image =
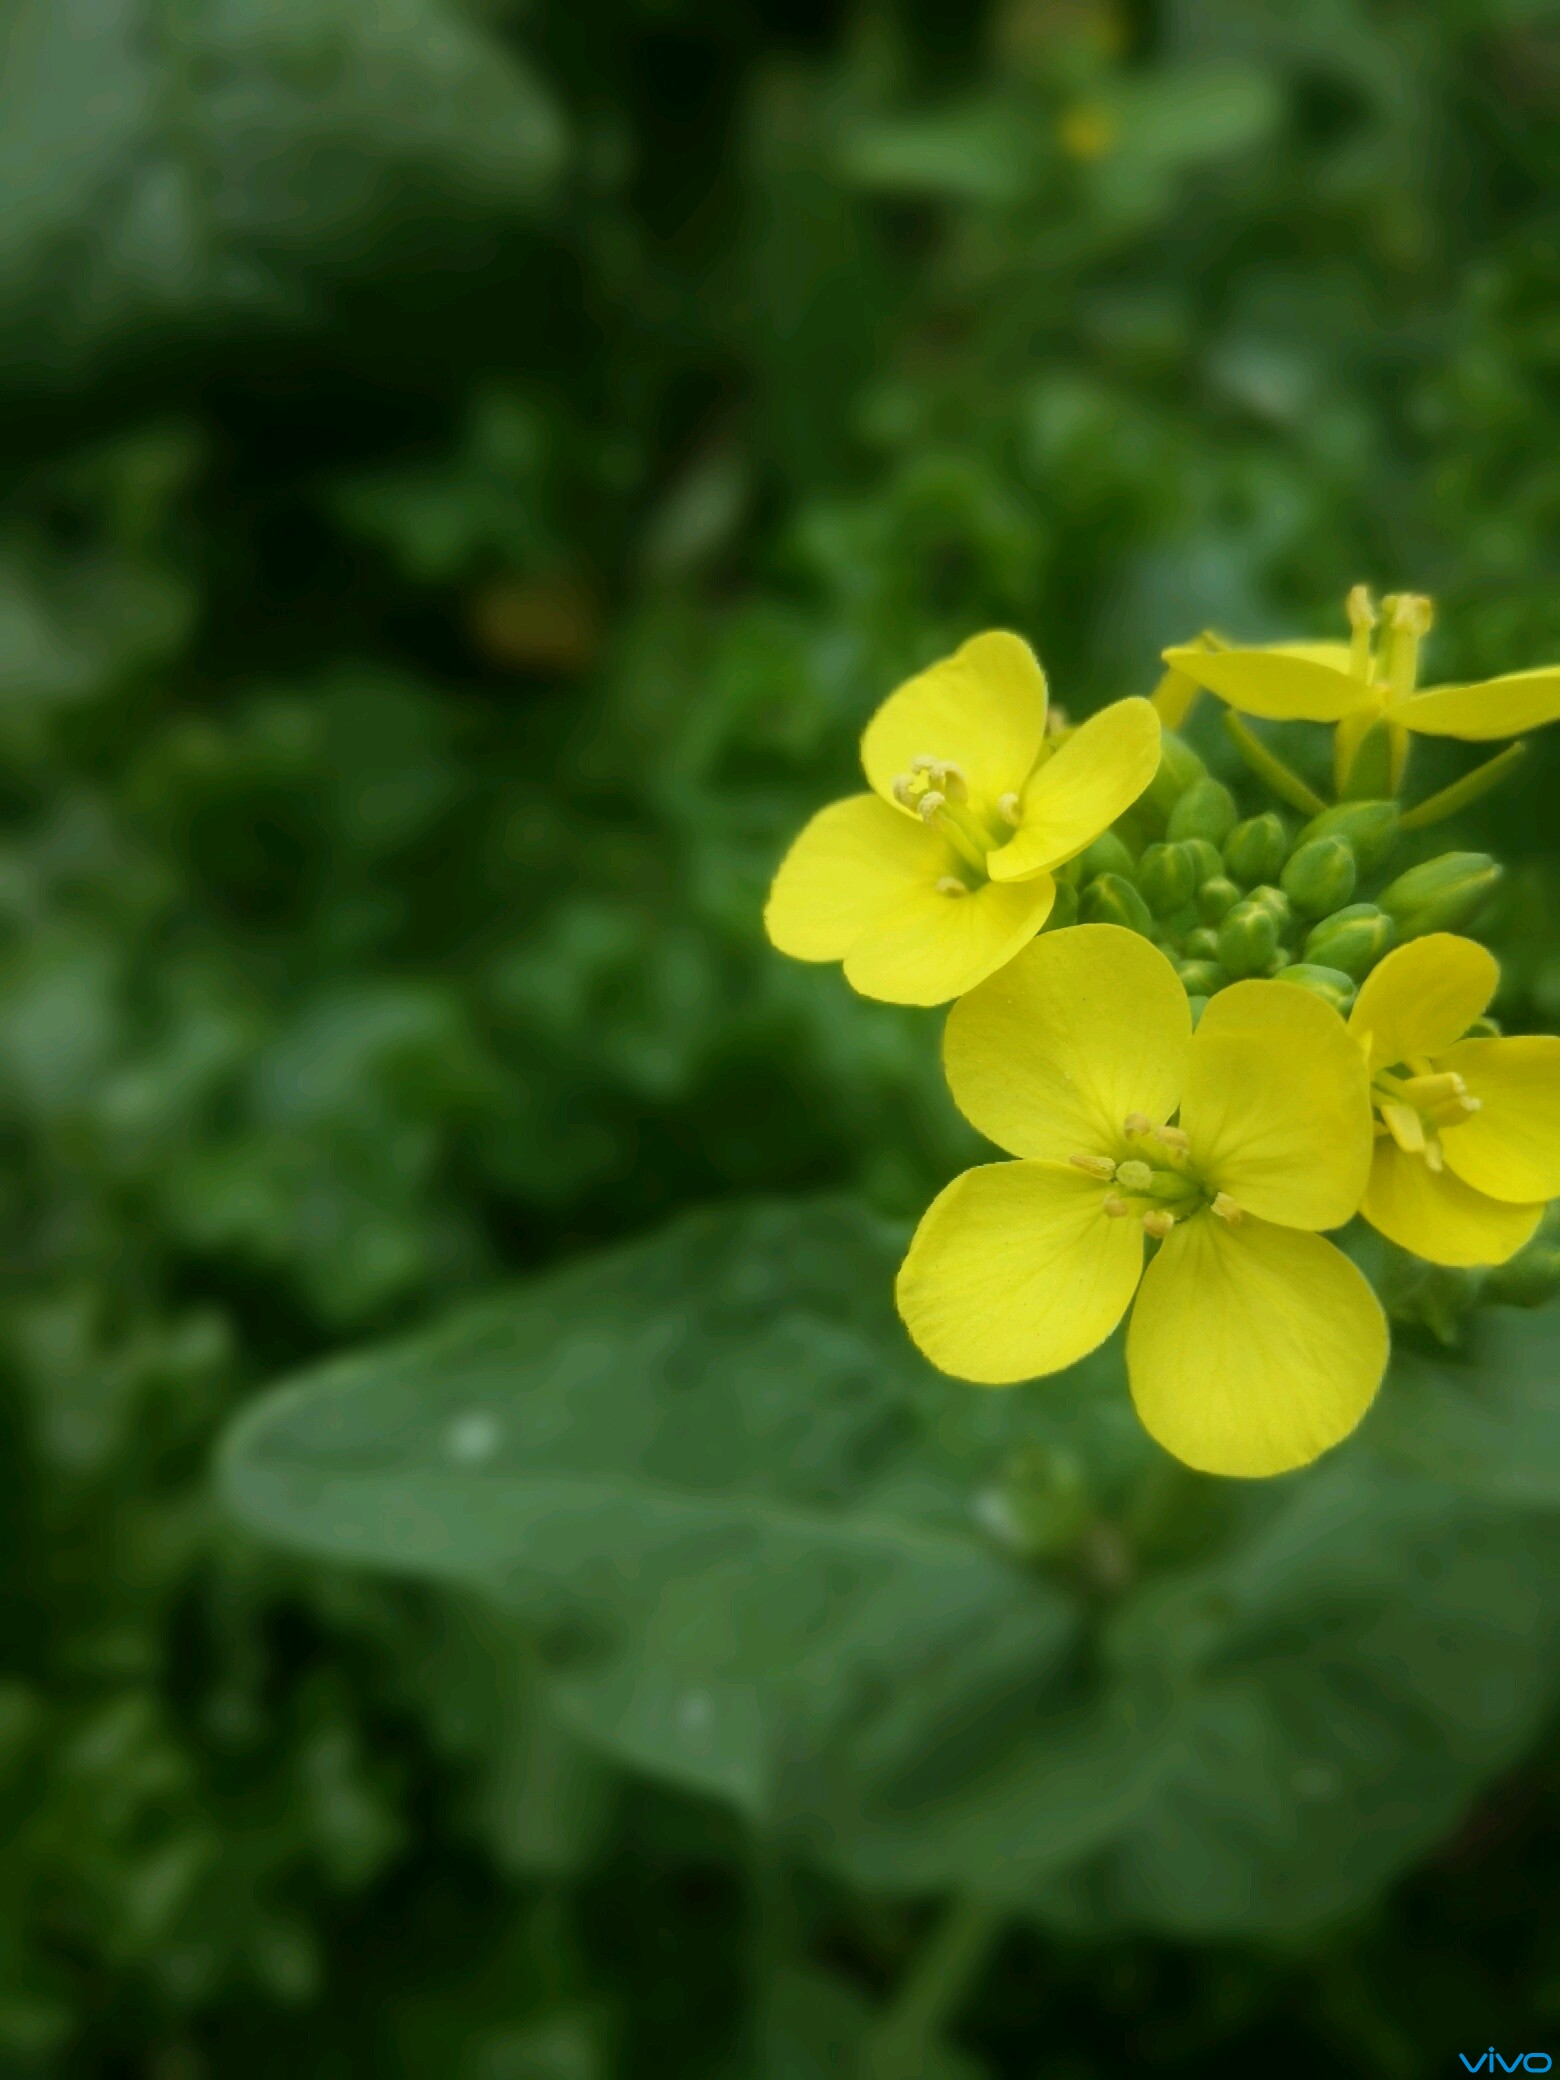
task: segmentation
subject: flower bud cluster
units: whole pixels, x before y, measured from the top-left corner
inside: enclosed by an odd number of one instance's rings
[[[1451,852],[1411,865],[1400,864],[1413,838],[1395,800],[1343,800],[1301,825],[1274,808],[1244,816],[1230,788],[1210,774],[1184,739],[1165,729],[1161,764],[1153,785],[1134,807],[1063,872],[1055,925],[1080,922],[1118,924],[1151,938],[1170,956],[1195,1009],[1233,981],[1255,977],[1278,978],[1316,993],[1346,1016],[1365,975],[1393,947],[1425,933],[1466,927],[1482,911],[1504,878],[1500,864],[1485,853]]]

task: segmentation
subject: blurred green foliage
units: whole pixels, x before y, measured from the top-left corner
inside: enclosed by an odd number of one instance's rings
[[[1560,656],[1557,241],[1560,33],[1532,0],[1404,9],[1353,0],[1080,0],[725,7],[708,0],[11,0],[0,94],[0,1229],[0,1569],[0,2070],[25,2075],[383,2074],[473,2080],[836,2073],[923,1940],[926,1898],[1010,1843],[973,1799],[913,1829],[917,1704],[933,1718],[951,1621],[902,1556],[880,1562],[930,1668],[851,1728],[771,1724],[850,1856],[801,1855],[783,1887],[737,1816],[758,1798],[752,1740],[714,1768],[667,1764],[633,1644],[544,1671],[475,1564],[449,1562],[450,1594],[385,1582],[259,1549],[221,1517],[207,1479],[218,1429],[261,1382],[709,1201],[834,1189],[899,1222],[973,1151],[939,1078],[935,1020],[885,1010],[763,949],[757,913],[775,858],[806,812],[851,784],[858,728],[896,678],[991,622],[1029,633],[1072,711],[1152,685],[1159,648],[1213,622],[1235,637],[1336,633],[1336,602],[1357,578],[1438,595],[1430,677],[1472,677]],[[1137,1440],[1033,1405],[939,1390],[955,1433],[929,1461],[901,1436],[929,1391],[891,1335],[820,1314],[800,1359],[740,1357],[755,1418],[707,1441],[727,1496],[897,1482],[885,1521],[944,1521],[986,1628],[963,1642],[998,1690],[1019,1649],[1104,1709],[1072,1647],[1081,1618],[1149,1693],[1176,1659],[1194,1721],[1170,1788],[1112,1769],[1139,1805],[1038,1815],[1025,1907],[964,2014],[962,2051],[998,2074],[1443,2072],[1461,2045],[1542,2043],[1560,2013],[1560,1927],[1541,1899],[1560,1829],[1553,1751],[1554,1333],[1543,1316],[1498,1316],[1468,1355],[1435,1354],[1456,1308],[1400,1266],[1399,1312],[1426,1325],[1361,1456],[1256,1506],[1178,1489],[1126,1532],[1165,1572],[1123,1604],[1119,1526],[1075,1579],[1057,1564],[1013,1614],[1000,1544],[1048,1537],[1032,1451],[1066,1449],[1111,1498]],[[1506,859],[1503,1018],[1560,1021],[1552,802],[1560,757],[1549,742],[1458,830]],[[826,1364],[872,1387],[876,1435],[783,1420],[763,1381]],[[624,1409],[580,1377],[604,1479],[632,1442]],[[504,1511],[485,1563],[533,1598],[561,1561],[506,1553]],[[884,1231],[848,1210],[863,1288],[883,1299]],[[673,1646],[720,1678],[695,1581]],[[814,1646],[872,1668],[884,1612]],[[951,1490],[953,1464],[985,1483],[986,1549]],[[1425,788],[1463,770],[1456,747],[1419,746]]]

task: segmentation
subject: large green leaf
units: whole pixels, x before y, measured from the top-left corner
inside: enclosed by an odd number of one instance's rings
[[[1365,1435],[1390,1464],[1419,1471],[1495,1503],[1542,1508],[1560,1508],[1560,1308],[1550,1307],[1531,1313],[1502,1309],[1483,1312],[1472,1321],[1467,1348],[1459,1353],[1401,1353]]]
[[[335,1364],[265,1399],[238,1424],[224,1456],[224,1486],[231,1505],[255,1527],[304,1550],[478,1589],[513,1610],[542,1645],[560,1705],[593,1741],[622,1759],[777,1818],[784,1784],[827,1781],[850,1803],[858,1774],[889,1775],[947,1744],[966,1752],[988,1707],[1008,1724],[1068,1651],[1077,1624],[1071,1599],[1008,1563],[981,1538],[970,1507],[969,1468],[940,1441],[936,1419],[952,1391],[915,1358],[888,1303],[895,1239],[850,1208],[762,1206],[693,1216],[649,1241],[579,1264],[481,1306],[417,1340]]]
[[[1115,1926],[1128,1922],[1199,1935],[1302,1928],[1355,1909],[1453,1827],[1485,1782],[1522,1752],[1555,1702],[1560,1603],[1554,1586],[1560,1526],[1471,1507],[1440,1485],[1382,1475],[1361,1452],[1291,1483],[1271,1515],[1207,1566],[1144,1590],[1118,1617],[1107,1644],[1120,1675],[1182,1669],[1182,1699],[1165,1732],[1170,1763],[1143,1809],[1113,1844],[1037,1895],[1044,1913],[1072,1924]]]

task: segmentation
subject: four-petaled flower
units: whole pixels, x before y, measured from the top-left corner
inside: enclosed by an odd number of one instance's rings
[[[1364,739],[1377,723],[1384,726],[1388,742],[1388,783],[1395,789],[1404,765],[1410,733],[1478,741],[1508,738],[1560,718],[1560,667],[1541,667],[1481,682],[1415,690],[1419,643],[1432,624],[1432,602],[1418,594],[1391,595],[1382,600],[1385,640],[1372,648],[1377,617],[1365,587],[1356,585],[1346,603],[1354,637],[1351,643],[1294,643],[1252,648],[1176,647],[1162,653],[1172,670],[1244,713],[1263,719],[1335,722],[1335,779],[1342,793]]]
[[[1143,937],[1111,925],[1086,925],[1042,937],[951,1010],[945,1038],[946,1074],[958,1106],[978,1128],[1021,1160],[978,1167],[955,1179],[927,1209],[896,1282],[899,1309],[917,1345],[944,1372],[989,1385],[1017,1382],[1067,1367],[1107,1338],[1137,1294],[1125,1350],[1132,1394],[1145,1428],[1187,1465],[1218,1474],[1264,1476],[1304,1465],[1352,1431],[1375,1395],[1389,1353],[1385,1316],[1366,1278],[1318,1231],[1344,1224],[1357,1210],[1371,1163],[1372,1127],[1364,1053],[1327,1003],[1278,981],[1240,981],[1212,997],[1194,1034],[1186,993],[1166,957]]]
[[[1375,1155],[1360,1212],[1388,1239],[1422,1258],[1444,1265],[1469,1266],[1502,1263],[1531,1239],[1548,1199],[1560,1194],[1560,1036],[1463,1037],[1484,1012],[1499,982],[1499,965],[1483,945],[1439,932],[1414,940],[1390,954],[1366,978],[1350,1016],[1349,1027],[1368,1056],[1372,1098],[1378,1121]]]
[[[1066,735],[1048,738],[1046,680],[1030,648],[1015,634],[989,631],[903,685],[879,708],[862,737],[862,761],[872,791],[835,802],[815,815],[795,841],[776,875],[764,917],[770,938],[781,951],[806,961],[843,961],[846,979],[863,996],[929,1006],[960,996],[1000,968],[1042,928],[1056,900],[1052,871],[1080,853],[1135,801],[1153,779],[1159,763],[1159,721],[1147,700],[1117,701]]]

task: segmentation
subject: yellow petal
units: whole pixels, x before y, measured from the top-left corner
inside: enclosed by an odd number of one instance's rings
[[[1499,965],[1485,947],[1455,934],[1432,932],[1390,952],[1364,980],[1349,1016],[1349,1030],[1360,1043],[1369,1042],[1371,1070],[1393,1067],[1416,1056],[1439,1055],[1452,1045],[1483,1012],[1498,985]]]
[[[1126,1342],[1132,1396],[1145,1428],[1173,1455],[1202,1472],[1248,1477],[1274,1475],[1306,1464],[1353,1431],[1374,1398],[1389,1354],[1386,1318],[1368,1282],[1341,1251],[1319,1237],[1253,1219],[1232,1227],[1206,1213],[1174,1229],[1145,1273]]]
[[[1089,924],[1047,934],[952,1008],[944,1035],[944,1064],[955,1101],[977,1129],[1015,1154],[1065,1163],[1073,1153],[1125,1154],[1122,1130],[1128,1112],[1140,1111],[1159,1124],[1167,1120],[1179,1098],[1191,1041],[1191,1018],[1185,992],[1166,957],[1140,935],[1113,925]]]
[[[1360,1212],[1377,1230],[1401,1248],[1428,1261],[1448,1266],[1475,1266],[1502,1263],[1531,1239],[1544,1209],[1542,1204],[1518,1205],[1504,1203],[1473,1189],[1448,1168],[1437,1175],[1421,1157],[1405,1154],[1389,1136],[1377,1140],[1371,1175]]]
[[[1164,673],[1151,698],[1151,703],[1164,729],[1179,730],[1203,691],[1180,672],[1171,668]]]
[[[870,925],[854,942],[843,960],[846,979],[860,994],[885,1001],[930,1006],[964,995],[1013,958],[1042,927],[1055,901],[1055,882],[1044,872],[1026,882],[1004,885],[987,883],[963,896],[950,896],[926,885],[905,896],[893,909]]]
[[[1018,635],[996,630],[969,639],[955,653],[904,683],[877,709],[862,738],[862,760],[869,784],[889,802],[895,777],[908,771],[914,758],[926,756],[958,763],[973,794],[990,804],[1004,793],[1021,791],[1044,741],[1047,701],[1046,678],[1032,650]]]
[[[1560,667],[1546,667],[1498,677],[1484,682],[1428,689],[1393,707],[1394,719],[1416,733],[1453,737],[1467,741],[1485,741],[1515,736],[1560,718]]]
[[[1347,641],[1288,641],[1262,647],[1269,653],[1297,658],[1321,665],[1340,673],[1349,674],[1351,669],[1352,646]]]
[[[1143,1233],[1136,1220],[1108,1218],[1101,1210],[1107,1187],[1069,1166],[1021,1162],[988,1165],[962,1174],[935,1199],[920,1223],[897,1280],[897,1305],[914,1341],[935,1366],[957,1377],[985,1384],[1006,1384],[1061,1370],[1097,1347],[1122,1318],[1141,1269]]]
[[[1163,661],[1242,712],[1266,719],[1334,722],[1358,708],[1379,701],[1379,694],[1362,681],[1311,654],[1318,646],[1296,646],[1208,651],[1191,648],[1166,650]]]
[[[1465,1040],[1437,1059],[1436,1068],[1461,1074],[1481,1109],[1442,1133],[1445,1164],[1474,1189],[1503,1201],[1532,1202],[1560,1196],[1560,1036],[1539,1035]]]
[[[1193,1040],[1179,1122],[1190,1138],[1192,1159],[1206,1187],[1224,1191],[1250,1213],[1293,1228],[1318,1229],[1340,1225],[1356,1212],[1369,1169],[1372,1131],[1365,1055],[1334,1010],[1320,998],[1270,980],[1233,983],[1210,1000]]]
[[[764,915],[768,935],[778,950],[804,961],[840,961],[864,930],[893,911],[917,886],[932,890],[939,877],[952,873],[957,863],[948,842],[918,819],[886,805],[874,795],[862,794],[829,804],[809,821],[786,854],[773,883]]]
[[[1022,794],[1022,824],[1011,842],[987,855],[987,869],[994,880],[1013,880],[1059,865],[1080,853],[1134,803],[1156,776],[1160,757],[1160,721],[1151,703],[1139,697],[1116,702],[1082,723],[1030,779]]]

